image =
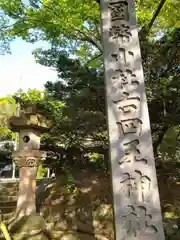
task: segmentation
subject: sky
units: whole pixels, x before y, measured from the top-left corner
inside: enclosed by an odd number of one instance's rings
[[[11,43],[11,55],[7,54],[7,55],[0,56],[0,97],[6,96],[15,92],[20,88],[27,92],[28,88],[42,90],[44,85],[48,81],[53,81],[57,80],[57,75],[56,71],[52,70],[49,68],[36,63],[32,54],[33,50],[40,47],[45,48],[49,46],[43,42],[34,43],[36,44],[26,43],[25,41],[18,39]]]

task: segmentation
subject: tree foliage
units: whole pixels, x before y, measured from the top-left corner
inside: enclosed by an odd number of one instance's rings
[[[32,90],[27,93],[21,92],[21,101],[22,105],[28,101],[36,102],[42,113],[54,122],[54,126],[49,134],[43,136],[43,141],[44,147],[57,153],[62,162],[71,158],[71,163],[83,158],[90,160],[89,156],[93,156],[91,159],[96,159],[97,153],[107,159],[107,134],[104,89],[101,36],[100,33],[100,13],[99,5],[93,0],[89,0],[85,2],[81,0],[54,0],[30,1],[25,3],[22,0],[14,1],[0,0],[0,7],[4,14],[3,16],[5,20],[11,19],[10,23],[4,22],[1,27],[4,36],[9,37],[20,37],[25,40],[32,42],[40,40],[45,40],[51,43],[51,49],[44,51],[40,48],[33,52],[37,62],[45,66],[53,68],[58,72],[59,79],[56,83],[48,82],[46,85],[46,90],[42,93]],[[178,5],[180,8],[180,2],[177,0],[157,0],[155,1],[145,0],[146,1],[136,0],[135,3],[140,34],[143,62],[146,84],[151,122],[155,156],[158,157],[159,151],[159,147],[164,140],[164,137],[169,134],[170,129],[175,129],[177,134],[179,123],[179,67],[179,45],[180,39]]]
[[[11,97],[2,97],[4,98],[0,98],[0,138],[1,140],[5,140],[9,139],[12,140],[14,136],[11,132],[8,127],[8,121],[9,117],[15,114],[16,110],[16,104],[15,100]]]
[[[99,54],[102,50],[100,31],[100,7],[95,0],[90,0],[86,1],[80,0],[31,0],[25,2],[21,0],[16,1],[0,0],[0,9],[2,9],[3,17],[5,20],[1,27],[1,32],[7,37],[20,37],[28,41],[33,42],[39,40],[46,40],[50,42],[53,47],[62,48],[79,55],[83,55],[90,59],[94,53]],[[136,0],[135,3],[137,14],[139,28],[148,32],[152,29],[151,33],[156,34],[159,32],[165,32],[169,29],[179,27],[180,22],[178,10],[180,6],[179,0],[157,0],[153,1],[149,0],[141,1],[143,0]]]
[[[92,140],[92,146],[101,149],[99,152],[107,156],[107,133],[104,91],[103,69],[101,67],[95,68],[86,65],[79,60],[71,58],[66,52],[55,49],[52,51],[42,51],[36,56],[41,64],[50,67],[54,67],[57,71],[61,80],[55,83],[49,82],[46,84],[47,96],[65,103],[62,109],[62,115],[60,121],[56,123],[57,130],[54,134],[61,139],[66,139],[67,146],[73,145],[83,147],[86,139]],[[179,28],[169,32],[160,40],[146,41],[145,53],[148,57],[144,58],[144,70],[145,74],[148,98],[155,156],[159,157],[159,148],[164,139],[169,133],[169,129],[176,129],[177,134],[178,128],[180,121],[179,116],[180,112],[179,93],[179,77],[180,73],[179,64],[179,39],[180,41]],[[174,147],[174,153],[177,151]]]
[[[13,41],[13,37],[9,35],[8,30],[9,19],[8,17],[4,15],[3,11],[0,8],[0,55],[2,55],[6,53],[10,53],[10,43],[12,39]]]
[[[57,71],[59,79],[57,82],[47,82],[44,91],[30,90],[26,93],[21,91],[21,104],[22,110],[26,103],[36,103],[40,112],[54,123],[53,128],[46,134],[42,134],[42,149],[48,151],[47,163],[57,170],[62,169],[66,172],[78,167],[78,169],[94,167],[103,170],[107,170],[109,161],[105,104],[105,92],[103,72],[102,49],[100,27],[100,8],[95,0],[31,0],[27,1],[15,0],[0,0],[0,6],[2,13],[0,17],[0,41],[3,51],[7,49],[9,40],[19,37],[32,43],[39,40],[44,40],[50,42],[51,48],[47,50],[38,49],[34,50],[34,55],[37,62],[47,67],[53,68]],[[180,80],[180,17],[179,13],[180,5],[180,0],[135,0],[136,10],[147,94],[155,158],[158,172],[161,176],[163,182],[171,180],[175,182],[180,181],[180,164],[179,160],[180,154]],[[11,115],[7,114],[0,118],[1,123],[0,134],[6,137],[12,136],[7,127],[7,118]],[[45,169],[41,167],[39,171],[40,176]],[[7,106],[8,97],[1,102],[5,101]]]

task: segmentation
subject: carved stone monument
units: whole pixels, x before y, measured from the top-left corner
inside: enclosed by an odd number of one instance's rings
[[[147,240],[164,239],[162,220],[159,196],[153,152],[147,103],[145,91],[143,71],[142,67],[138,34],[136,26],[136,18],[133,0],[101,0],[102,39],[103,37],[104,56],[108,117],[108,121],[112,175],[112,181],[114,201],[115,235],[117,240]]]
[[[49,130],[50,126],[50,122],[45,119],[42,115],[36,113],[36,107],[32,105],[26,107],[24,112],[18,117],[14,116],[10,118],[9,123],[10,127],[12,131],[19,132],[19,145],[18,150],[13,153],[13,159],[16,165],[20,167],[20,171],[19,192],[17,204],[16,215],[19,217],[24,216],[28,216],[36,213],[36,180],[37,168],[42,162],[46,157],[46,151],[40,151],[40,134]]]

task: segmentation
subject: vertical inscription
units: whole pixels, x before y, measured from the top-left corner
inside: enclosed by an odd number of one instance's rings
[[[128,116],[132,116],[136,115],[137,110],[138,112],[137,108],[139,104],[140,100],[140,98],[136,96],[136,97],[129,96],[129,93],[125,92],[122,92],[120,97],[119,100],[113,101],[114,104],[116,104],[116,108],[120,111],[122,111],[123,116],[128,117]]]
[[[124,71],[121,69],[116,69],[115,71],[115,75],[112,76],[114,86],[116,83],[116,86],[122,89],[127,86],[131,84],[134,85],[139,85],[139,82],[137,78],[135,73],[131,72],[133,71],[129,69],[127,69]]]
[[[128,3],[125,1],[121,2],[123,1],[116,1],[118,2],[113,1],[115,2],[110,2],[108,6],[110,10],[111,16],[111,21],[113,22],[119,20],[128,20]]]
[[[109,37],[113,39],[114,40],[120,39],[121,43],[126,43],[130,42],[131,36],[132,36],[130,30],[129,26],[126,24],[121,24],[120,26],[114,25],[109,29]]]
[[[128,163],[131,163],[132,166],[132,163],[140,162],[144,164],[147,164],[148,163],[148,159],[141,157],[141,153],[137,146],[138,146],[139,142],[140,141],[136,139],[129,142],[123,144],[124,148],[124,157],[120,159],[119,164],[120,166]]]
[[[111,61],[114,62],[114,61],[124,65],[124,66],[128,66],[134,58],[134,53],[131,51],[125,51],[127,50],[123,48],[119,48],[118,51],[111,54],[111,59],[112,57]]]
[[[138,206],[135,208],[134,206],[128,205],[127,207],[128,211],[127,215],[122,216],[122,219],[125,219],[125,224],[126,232],[127,236],[134,237],[136,237],[136,239],[140,239],[141,236],[145,237],[142,239],[146,239],[146,236],[151,235],[149,236],[156,234],[158,231],[157,227],[155,225],[151,224],[152,219],[152,215],[148,213],[148,210],[143,206]],[[129,238],[124,238],[127,239]]]
[[[137,195],[139,199],[141,202],[145,202],[147,196],[151,186],[151,180],[147,175],[143,175],[139,170],[135,170],[134,172],[130,173],[124,173],[121,177],[121,182],[120,180],[121,188],[121,189],[126,196],[129,197],[134,196],[132,195]]]
[[[154,196],[158,196],[157,182],[155,172],[155,166],[153,156],[149,121],[143,116],[148,116],[144,88],[144,83],[138,38],[137,30],[135,27],[134,19],[130,11],[133,12],[131,0],[101,0],[102,31],[104,44],[105,67],[107,87],[108,109],[109,116],[108,120],[109,126],[109,135],[112,152],[111,154],[113,187],[116,191],[114,199],[115,220],[116,232],[116,239],[120,240],[129,239],[138,239],[136,240],[150,239],[154,240],[159,238],[160,240],[164,239],[160,206],[158,197],[156,197],[156,204],[154,201]],[[118,158],[116,157],[115,150],[118,156],[119,147],[115,148],[113,146],[120,146],[121,150]],[[108,35],[109,39],[106,38],[107,34],[107,17],[108,19]],[[114,143],[114,139],[119,139],[118,143]],[[119,186],[117,186],[117,175],[118,177]],[[113,130],[116,128],[111,124],[115,124],[117,131]],[[118,204],[122,207],[120,212]],[[152,149],[149,152],[148,148]],[[150,212],[156,212],[156,214]]]

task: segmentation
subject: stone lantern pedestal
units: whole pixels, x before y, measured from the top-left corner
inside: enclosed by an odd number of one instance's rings
[[[18,166],[20,170],[19,193],[17,204],[16,213],[18,217],[24,216],[28,216],[36,213],[36,176],[38,167],[46,157],[46,152],[37,150],[20,150],[13,153],[13,157],[14,163]]]
[[[19,133],[19,145],[17,149],[13,154],[13,161],[19,168],[20,179],[19,184],[19,192],[17,204],[16,215],[17,218],[24,216],[29,216],[36,213],[36,176],[38,167],[46,157],[46,151],[40,151],[40,135],[44,132],[48,132],[51,126],[51,122],[44,118],[41,114],[37,113],[36,105],[28,105],[20,115],[19,117],[14,116],[9,119],[9,124],[12,131]]]

